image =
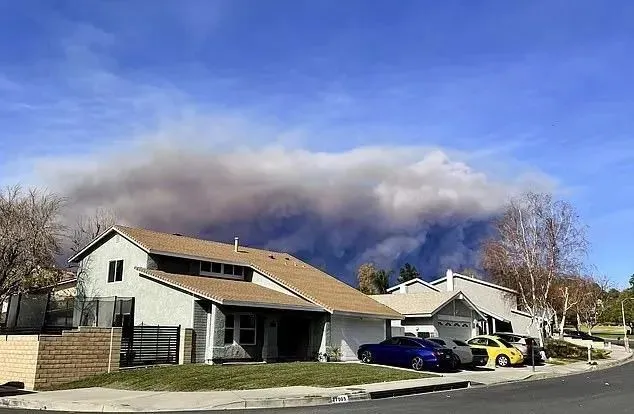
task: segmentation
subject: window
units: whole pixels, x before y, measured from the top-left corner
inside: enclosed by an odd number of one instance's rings
[[[428,332],[418,332],[417,335],[418,338],[430,338],[431,336],[432,335]]]
[[[513,348],[514,346],[507,341],[503,339],[499,338],[498,337],[498,341],[507,348]],[[497,346],[496,344],[495,346]]]
[[[234,267],[233,265],[233,275],[239,276],[243,276],[244,271],[244,267],[235,265]]]
[[[419,348],[421,347],[419,343],[413,340],[405,338],[403,338],[400,340],[400,344],[405,347],[412,348]]]
[[[212,267],[211,262],[206,262],[202,261],[200,265],[200,271],[203,272],[211,272]]]
[[[122,281],[123,271],[123,260],[109,261],[108,278],[108,283],[118,282]]]
[[[470,340],[469,339],[468,344],[473,345],[487,346],[488,342],[487,338],[474,338]]]
[[[239,338],[239,343],[243,345],[256,345],[256,320],[255,315],[240,315]]]
[[[226,317],[225,323],[224,342],[226,344],[233,344],[234,340],[234,331],[235,319],[234,315],[228,314]]]
[[[397,337],[392,337],[394,338],[389,338],[385,340],[380,343],[382,345],[398,345],[399,343],[399,338]]]
[[[464,341],[454,339],[453,342],[458,346],[468,346],[467,343],[463,342]]]
[[[224,343],[227,345],[231,345],[237,342],[242,345],[256,345],[256,316],[252,314],[227,314],[225,322]]]
[[[221,263],[213,262],[211,264],[211,272],[214,273],[221,273],[222,269],[222,265]]]
[[[443,346],[447,345],[446,344],[443,340],[436,338],[429,338],[429,340]]]
[[[225,264],[224,266],[223,273],[226,274],[231,275],[233,274],[233,270],[234,266],[233,265]]]
[[[499,347],[499,346],[496,341],[492,340],[493,339],[488,339],[487,342],[486,346],[493,347]]]

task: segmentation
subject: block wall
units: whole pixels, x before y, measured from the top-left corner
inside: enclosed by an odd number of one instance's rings
[[[39,345],[38,335],[4,335],[0,337],[0,385],[10,382],[23,382],[25,389],[33,389],[35,384],[36,373]]]
[[[119,367],[121,336],[121,328],[107,328],[81,327],[76,331],[64,331],[61,336],[40,336],[34,389],[45,389],[60,384],[98,374],[118,371]]]

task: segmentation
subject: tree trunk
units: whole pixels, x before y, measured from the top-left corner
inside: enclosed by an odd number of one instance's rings
[[[576,318],[576,328],[579,332],[580,331],[581,323],[580,316],[578,312],[577,311]]]
[[[563,319],[561,327],[558,318],[557,312],[554,312],[554,316],[555,322],[554,321],[555,327],[560,327],[559,332],[559,333],[562,337],[563,333]],[[564,315],[564,321],[565,319],[565,313]]]

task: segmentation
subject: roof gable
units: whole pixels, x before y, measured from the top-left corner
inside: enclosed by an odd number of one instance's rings
[[[228,261],[250,267],[296,294],[332,313],[336,312],[389,319],[401,319],[402,315],[332,276],[306,263],[291,255],[284,253],[242,246],[236,251],[234,245],[142,229],[115,225],[68,261],[76,261],[90,252],[100,239],[115,231],[148,253],[204,260]]]
[[[391,293],[399,289],[403,286],[410,286],[413,284],[419,284],[429,288],[435,291],[439,291],[439,289],[434,286],[430,283],[423,280],[419,278],[414,278],[391,287],[387,289],[387,292]]]
[[[499,285],[494,283],[471,277],[457,273],[453,273],[453,277],[466,281],[478,284],[492,288],[498,290],[506,291],[507,292],[516,294],[518,293],[516,290]],[[446,282],[447,276],[440,278],[433,281],[429,282],[431,285],[435,286],[444,282]]]
[[[466,302],[468,306],[481,315],[480,311],[466,295],[462,291],[449,292],[444,291],[440,292],[424,292],[416,293],[394,294],[372,295],[373,298],[400,313],[406,316],[432,316],[453,300],[462,300]]]

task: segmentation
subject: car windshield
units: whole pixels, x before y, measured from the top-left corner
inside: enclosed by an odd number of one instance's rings
[[[505,347],[509,348],[513,348],[514,346],[512,344],[505,340],[501,338],[498,338],[498,341],[504,345]]]
[[[456,345],[461,346],[468,346],[468,344],[460,340],[458,340],[454,339],[453,341]]]

